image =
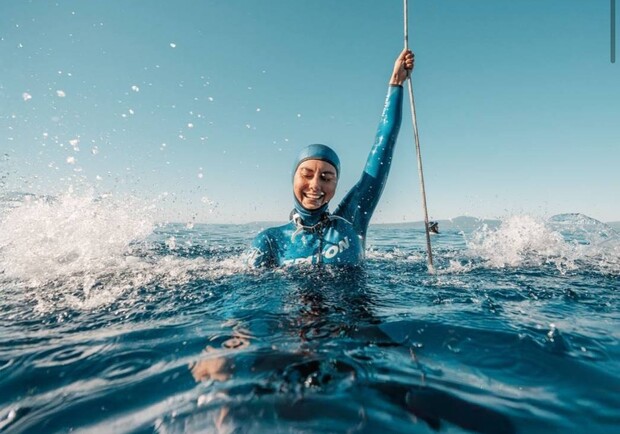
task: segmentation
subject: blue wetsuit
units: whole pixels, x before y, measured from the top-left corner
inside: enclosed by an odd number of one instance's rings
[[[359,264],[364,258],[366,232],[372,215],[377,205],[385,185],[391,164],[394,147],[401,124],[403,91],[402,86],[390,85],[381,119],[372,148],[360,180],[347,194],[338,206],[333,214],[326,213],[326,206],[320,213],[304,211],[298,202],[290,222],[282,226],[269,228],[258,234],[253,243],[250,264],[254,266],[274,267],[302,263],[321,264]]]

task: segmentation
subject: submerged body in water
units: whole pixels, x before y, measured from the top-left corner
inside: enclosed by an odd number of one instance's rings
[[[399,433],[406,432],[613,432],[620,421],[619,375],[618,282],[620,275],[620,240],[614,229],[582,216],[559,216],[545,221],[518,215],[493,226],[469,230],[445,226],[435,243],[436,275],[426,273],[423,229],[380,225],[369,232],[365,264],[351,269],[304,266],[266,271],[247,268],[243,252],[260,227],[227,225],[165,226],[146,237],[142,223],[102,202],[60,200],[21,205],[2,218],[0,238],[0,288],[3,298],[0,319],[0,429],[10,433],[83,431],[102,432],[335,432]],[[65,213],[86,207],[79,225],[63,226]],[[56,222],[54,235],[42,230]]]

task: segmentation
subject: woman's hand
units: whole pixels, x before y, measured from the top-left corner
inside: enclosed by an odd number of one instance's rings
[[[408,49],[404,49],[400,54],[396,60],[394,66],[394,68],[390,82],[390,85],[402,85],[406,79],[410,76],[414,66],[414,55],[412,51]]]

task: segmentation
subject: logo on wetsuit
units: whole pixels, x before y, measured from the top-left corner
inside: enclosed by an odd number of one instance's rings
[[[348,236],[346,236],[336,244],[335,243],[323,250],[322,255],[325,259],[330,259],[350,248],[350,244]],[[319,257],[319,253],[303,258],[288,259],[283,261],[283,265],[302,264],[304,263],[311,264],[314,262],[318,263]]]

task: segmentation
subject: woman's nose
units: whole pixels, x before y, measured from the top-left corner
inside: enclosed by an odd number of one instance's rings
[[[315,176],[310,180],[309,185],[311,189],[316,190],[319,188],[319,180],[318,176]]]

